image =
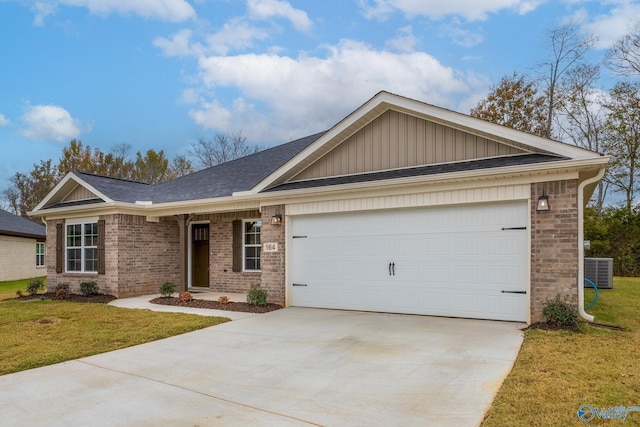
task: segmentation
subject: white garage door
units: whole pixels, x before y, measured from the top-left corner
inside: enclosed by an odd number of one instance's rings
[[[302,216],[292,218],[289,240],[290,255],[289,276],[289,304],[295,306],[387,312],[518,321],[527,321],[527,286],[528,204],[524,202],[503,203]]]

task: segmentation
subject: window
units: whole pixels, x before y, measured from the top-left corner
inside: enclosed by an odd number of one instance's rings
[[[98,223],[66,224],[66,271],[71,272],[98,272]]]
[[[260,271],[261,239],[260,240],[261,225],[261,221],[257,220],[244,221],[243,234],[243,271]]]
[[[43,242],[36,242],[36,265],[37,267],[41,267],[45,266],[45,243]]]

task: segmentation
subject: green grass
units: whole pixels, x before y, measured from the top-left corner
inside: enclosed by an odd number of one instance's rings
[[[595,321],[625,327],[624,332],[581,325],[582,333],[559,331],[527,330],[521,350],[512,371],[506,379],[484,421],[482,427],[499,426],[558,426],[585,425],[577,416],[577,410],[583,403],[602,408],[622,405],[629,406],[640,405],[640,373],[638,359],[640,342],[640,278],[623,278],[615,277],[613,290],[601,290],[598,302],[589,312],[597,317]],[[640,425],[640,411],[628,414],[626,425]],[[621,422],[617,420],[599,420],[595,418],[588,425],[609,425]],[[587,304],[593,299],[593,290],[584,293]]]
[[[20,290],[26,293],[26,289],[28,282],[32,279],[21,279],[23,280],[8,281],[0,282],[0,301],[16,297],[16,291]],[[45,284],[46,286],[46,277],[41,277]]]
[[[160,339],[223,323],[230,319],[219,317],[209,317],[179,313],[167,313],[119,308],[102,304],[82,303],[62,301],[43,301],[37,300],[26,302],[15,299],[0,301],[0,375],[21,371],[127,347]],[[16,284],[8,285],[4,282],[1,286],[2,292],[11,290]]]

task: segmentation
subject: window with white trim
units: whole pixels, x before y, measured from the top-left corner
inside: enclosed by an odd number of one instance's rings
[[[95,222],[89,223],[66,224],[66,272],[97,272],[98,268],[98,224]]]
[[[261,230],[261,220],[245,220],[243,223],[243,271],[260,271],[261,240],[260,236]]]
[[[45,266],[45,243],[43,242],[36,242],[36,265],[37,267],[41,267]]]

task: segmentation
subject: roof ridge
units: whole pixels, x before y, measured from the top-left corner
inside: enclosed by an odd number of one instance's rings
[[[104,178],[108,179],[134,183],[148,185],[152,186],[153,184],[146,183],[141,181],[132,180],[123,178],[115,177],[93,173],[86,172],[80,171],[72,171],[72,173],[95,177]]]

